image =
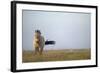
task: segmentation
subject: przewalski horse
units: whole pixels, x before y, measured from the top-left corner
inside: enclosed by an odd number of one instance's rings
[[[55,41],[49,41],[47,40],[46,42],[43,36],[41,34],[40,30],[36,30],[35,33],[34,40],[33,38],[33,43],[35,50],[35,54],[40,53],[38,54],[42,54],[43,53],[43,49],[45,45],[55,44]]]

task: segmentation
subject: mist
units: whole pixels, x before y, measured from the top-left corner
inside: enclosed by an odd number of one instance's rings
[[[52,40],[56,42],[55,45],[45,45],[44,49],[47,50],[53,50],[70,49],[84,49],[91,48],[91,14],[89,13],[83,13],[67,12],[58,12],[42,11],[37,11],[27,10],[23,10],[22,17],[23,18],[22,21],[23,22],[22,25],[22,46],[23,50],[34,50],[33,42],[34,34],[35,30],[39,29],[41,31],[42,35],[43,37],[44,35],[45,40]]]

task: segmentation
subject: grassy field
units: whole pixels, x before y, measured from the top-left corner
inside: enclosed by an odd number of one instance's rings
[[[58,61],[71,60],[84,60],[92,58],[91,57],[91,53],[89,49],[70,49],[72,50],[68,49],[66,50],[52,50],[44,51],[42,55],[37,54],[36,56],[34,53],[34,51],[23,51],[22,59],[23,63],[32,62],[40,62],[53,61]]]

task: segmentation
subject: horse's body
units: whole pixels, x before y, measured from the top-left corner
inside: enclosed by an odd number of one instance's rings
[[[42,54],[45,43],[44,37],[40,35],[39,37],[34,36],[33,44],[34,44],[35,51],[36,55],[37,53]]]

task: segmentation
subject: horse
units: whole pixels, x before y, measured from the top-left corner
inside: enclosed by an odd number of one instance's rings
[[[42,54],[43,53],[43,49],[45,45],[55,44],[55,41],[47,41],[49,40],[45,41],[45,40],[43,36],[42,36],[40,31],[38,29],[36,32],[35,30],[35,35],[33,41],[33,45],[35,49],[35,54],[40,53],[38,54]]]

